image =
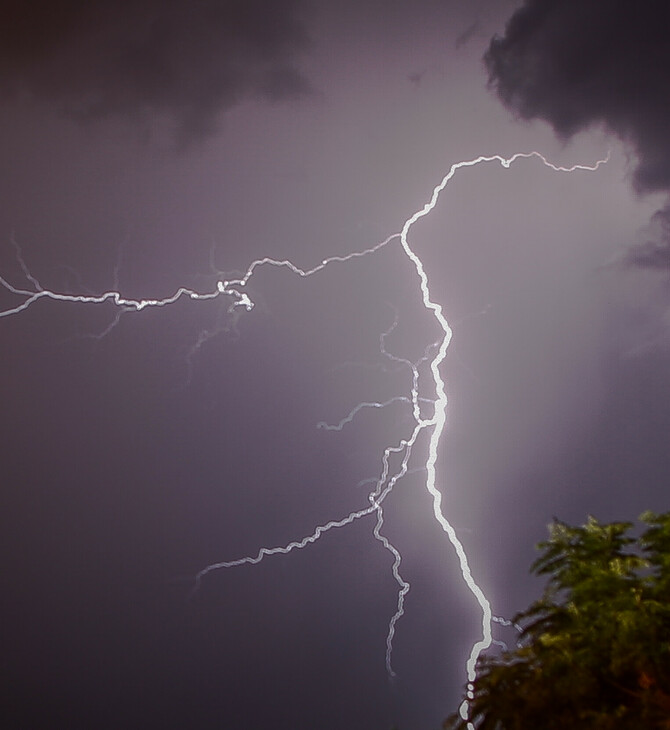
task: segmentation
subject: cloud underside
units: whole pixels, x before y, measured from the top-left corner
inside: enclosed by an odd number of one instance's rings
[[[90,0],[70,0],[48,4],[32,0],[25,1],[5,10],[0,28],[0,92],[6,97],[28,96],[55,104],[62,112],[80,119],[120,117],[138,120],[161,116],[171,120],[180,138],[199,137],[214,130],[220,113],[246,98],[262,98],[272,102],[299,98],[311,93],[310,85],[295,63],[308,44],[308,36],[301,22],[297,0]]]
[[[492,85],[505,105],[522,118],[547,120],[562,139],[591,126],[599,124],[636,149],[638,161],[634,174],[634,185],[639,192],[670,191],[670,43],[667,38],[670,25],[670,4],[665,0],[620,0],[526,0],[508,21],[504,35],[492,40],[484,58]],[[630,253],[628,263],[643,267],[670,270],[670,210],[670,205],[656,215],[654,240],[646,241]]]

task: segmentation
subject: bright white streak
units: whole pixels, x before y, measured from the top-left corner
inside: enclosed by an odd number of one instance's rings
[[[569,168],[556,166],[549,162],[539,152],[518,153],[509,158],[498,156],[481,156],[472,160],[455,163],[434,190],[430,200],[423,208],[415,213],[404,223],[400,237],[402,248],[414,265],[419,278],[424,307],[432,313],[444,334],[437,353],[430,365],[437,397],[433,419],[421,423],[422,427],[434,426],[429,445],[429,452],[426,464],[426,487],[433,499],[433,512],[436,520],[447,535],[457,555],[463,579],[465,583],[474,596],[482,611],[482,638],[473,644],[466,666],[468,681],[467,698],[460,707],[461,717],[467,720],[468,700],[472,698],[473,683],[476,677],[476,664],[479,657],[492,643],[492,613],[489,601],[473,577],[466,552],[453,527],[442,512],[442,495],[436,485],[436,464],[440,439],[445,426],[448,401],[444,383],[438,368],[446,356],[453,332],[442,312],[442,307],[431,299],[428,278],[422,262],[409,245],[408,236],[410,229],[416,222],[430,213],[436,205],[440,194],[459,169],[497,160],[507,169],[516,159],[538,157],[545,165],[556,171],[571,172],[578,169],[593,171],[609,159],[609,155],[592,166],[576,165]],[[468,723],[469,730],[474,730],[472,723]]]
[[[506,169],[518,159],[537,157],[546,166],[557,172],[595,171],[609,159],[609,155],[592,165],[555,166],[537,151],[526,153],[517,153],[507,159],[499,155],[483,156],[453,164],[448,172],[434,189],[429,202],[405,221],[400,234],[394,234],[371,248],[341,256],[332,256],[310,269],[301,269],[290,261],[266,257],[253,261],[241,278],[218,281],[214,291],[202,293],[183,287],[167,298],[134,300],[125,298],[117,291],[109,291],[100,295],[71,295],[45,290],[30,273],[14,240],[19,263],[26,277],[35,286],[35,291],[16,288],[0,276],[0,284],[13,294],[26,297],[24,301],[15,307],[0,312],[0,317],[18,314],[40,299],[98,304],[110,301],[127,311],[140,311],[147,307],[168,305],[183,297],[199,300],[215,299],[221,295],[232,296],[231,312],[242,305],[248,312],[254,305],[247,293],[239,290],[246,286],[256,269],[264,265],[287,268],[301,277],[311,276],[335,261],[341,263],[373,254],[399,236],[402,249],[415,268],[418,277],[424,308],[433,315],[443,334],[430,366],[435,394],[433,418],[421,419],[419,404],[419,374],[416,365],[390,355],[391,359],[410,364],[413,374],[411,394],[415,426],[409,439],[403,439],[396,447],[387,447],[384,452],[382,472],[373,491],[368,496],[370,506],[319,526],[307,537],[280,547],[260,548],[256,555],[210,564],[196,575],[196,588],[204,576],[216,569],[259,563],[264,557],[276,554],[285,554],[313,543],[329,530],[345,526],[374,512],[378,517],[373,534],[394,557],[392,573],[400,588],[397,609],[389,625],[386,660],[388,672],[394,676],[390,661],[395,625],[403,613],[404,599],[410,585],[399,575],[400,553],[381,533],[383,522],[382,504],[397,481],[407,473],[412,448],[422,430],[432,427],[426,464],[426,488],[432,498],[434,516],[455,550],[464,582],[475,598],[482,612],[482,636],[472,647],[466,666],[468,681],[467,698],[460,707],[460,715],[466,720],[479,656],[493,643],[492,624],[494,620],[489,601],[473,577],[466,552],[454,529],[442,511],[442,495],[436,484],[436,466],[440,440],[445,426],[448,401],[444,382],[439,371],[451,341],[452,331],[442,312],[442,307],[431,298],[427,275],[422,262],[410,246],[408,237],[411,227],[435,208],[440,194],[459,169],[497,161]],[[404,453],[399,470],[389,477],[389,459],[393,453]],[[386,404],[365,404],[352,410],[351,418],[364,406],[381,407]],[[386,332],[381,339],[382,351],[388,355],[383,348]],[[474,730],[472,723],[468,723],[468,729]]]

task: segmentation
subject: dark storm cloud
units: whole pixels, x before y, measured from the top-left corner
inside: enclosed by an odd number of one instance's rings
[[[656,212],[652,217],[649,225],[640,232],[639,241],[628,251],[624,260],[626,264],[641,268],[670,271],[670,203],[662,209]]]
[[[298,0],[96,0],[65,0],[49,3],[27,0],[5,7],[0,32],[0,92],[9,97],[27,95],[56,104],[62,112],[83,119],[117,116],[135,119],[161,115],[172,121],[181,137],[199,136],[213,129],[218,114],[246,97],[259,97],[274,101],[297,98],[310,92],[310,85],[295,65],[296,56],[309,42],[299,14]]]
[[[586,127],[600,124],[634,146],[640,159],[633,179],[639,191],[669,190],[670,184],[670,45],[667,38],[670,25],[670,4],[665,0],[527,0],[508,21],[504,36],[493,39],[485,56],[491,82],[505,104],[525,119],[541,118],[549,122],[561,137],[566,138]]]

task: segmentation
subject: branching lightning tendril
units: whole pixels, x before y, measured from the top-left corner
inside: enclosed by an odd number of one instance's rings
[[[506,168],[519,159],[538,158],[544,165],[557,172],[594,171],[609,159],[609,155],[592,165],[557,166],[548,161],[541,153],[533,152],[515,154],[508,158],[499,155],[483,156],[454,164],[434,189],[428,202],[404,222],[400,232],[369,248],[348,254],[331,256],[310,269],[303,269],[289,261],[266,257],[253,261],[245,272],[235,278],[217,280],[214,290],[202,292],[182,286],[170,296],[160,299],[133,299],[124,297],[117,289],[98,294],[67,294],[45,289],[31,273],[13,236],[11,240],[16,250],[17,261],[32,289],[17,287],[0,275],[0,284],[10,293],[22,299],[18,304],[0,312],[0,317],[17,315],[43,299],[84,304],[113,303],[118,309],[112,323],[104,330],[103,335],[119,322],[121,314],[141,311],[150,307],[164,307],[184,298],[201,301],[229,297],[231,301],[228,311],[236,316],[255,307],[245,288],[257,269],[264,266],[286,268],[300,277],[310,277],[333,263],[345,263],[374,254],[394,241],[398,241],[406,257],[414,268],[418,280],[423,306],[438,325],[441,333],[439,340],[428,347],[422,359],[416,364],[386,351],[385,340],[398,321],[380,337],[381,351],[387,358],[409,369],[412,375],[411,392],[382,402],[361,402],[336,424],[318,423],[318,427],[328,430],[341,430],[364,409],[382,409],[394,403],[411,404],[413,425],[409,434],[383,450],[379,477],[363,481],[374,485],[367,497],[368,504],[342,517],[317,526],[305,537],[277,547],[261,547],[255,555],[214,563],[200,570],[195,577],[195,591],[206,576],[217,570],[261,562],[264,558],[304,548],[320,539],[326,532],[343,527],[370,515],[377,515],[372,534],[392,556],[392,574],[398,586],[396,610],[388,624],[386,662],[388,673],[394,677],[391,659],[396,624],[404,612],[404,600],[411,586],[400,574],[401,554],[382,533],[384,522],[383,504],[398,482],[413,469],[409,468],[410,458],[418,438],[425,431],[429,432],[428,454],[421,468],[425,473],[425,486],[431,498],[434,518],[448,538],[456,554],[463,580],[481,610],[481,637],[473,644],[466,665],[469,695],[460,708],[462,717],[467,718],[468,699],[471,699],[477,659],[493,642],[492,623],[508,625],[507,621],[492,614],[490,602],[474,579],[465,549],[442,508],[442,493],[436,484],[436,469],[440,441],[445,427],[448,399],[440,367],[446,356],[452,336],[452,331],[440,305],[433,299],[424,265],[410,244],[409,235],[414,224],[434,210],[441,192],[460,169],[496,161]],[[420,395],[420,364],[427,362],[429,366],[431,398]],[[422,415],[421,404],[433,406],[430,418]],[[399,466],[391,468],[392,457],[399,458]],[[200,339],[189,355],[194,354],[200,343]]]

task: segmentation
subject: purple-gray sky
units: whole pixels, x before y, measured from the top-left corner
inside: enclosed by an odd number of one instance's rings
[[[305,2],[156,1],[70,3],[17,3],[0,28],[0,277],[28,289],[15,243],[33,277],[53,292],[88,294],[117,289],[128,298],[166,298],[180,286],[210,292],[219,276],[267,255],[310,268],[326,257],[366,249],[401,229],[453,163],[475,157],[538,150],[557,165],[591,164],[611,151],[611,160],[596,172],[556,173],[534,160],[459,171],[430,215],[412,228],[410,238],[455,334],[442,370],[451,404],[437,466],[444,510],[469,554],[474,575],[499,615],[512,616],[541,589],[526,571],[551,519],[631,519],[645,509],[667,510],[670,424],[668,245],[667,45],[659,34],[669,19],[664,2],[620,4],[615,14],[604,0],[509,2]],[[435,324],[420,305],[417,278],[396,243],[368,258],[331,266],[306,280],[276,269],[258,269],[248,289],[257,306],[232,322],[225,297],[126,314],[101,338],[117,314],[113,306],[38,301],[22,313],[1,318],[4,480],[2,510],[4,727],[372,729],[430,730],[458,705],[470,646],[479,638],[481,611],[460,578],[454,550],[434,520],[421,471],[403,478],[385,504],[385,532],[403,556],[401,572],[411,585],[394,641],[395,681],[389,682],[384,663],[386,631],[397,601],[391,557],[373,537],[374,517],[362,519],[289,556],[210,574],[192,599],[193,576],[208,563],[237,558],[305,536],[322,523],[363,507],[384,448],[412,430],[406,404],[367,411],[340,433],[317,429],[318,422],[337,423],[360,401],[382,401],[408,392],[408,372],[392,368],[379,352],[379,336],[399,317],[386,345],[393,354],[416,361],[436,336]],[[21,298],[1,290],[0,309],[16,306]],[[426,439],[418,441],[411,467],[425,461]]]

